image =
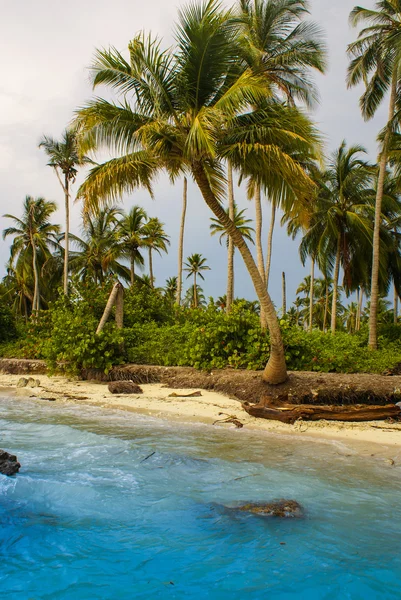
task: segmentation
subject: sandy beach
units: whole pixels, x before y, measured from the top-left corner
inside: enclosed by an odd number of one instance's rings
[[[181,423],[204,423],[214,427],[237,428],[234,422],[223,422],[231,416],[243,425],[242,430],[257,430],[274,434],[297,436],[309,440],[335,440],[346,442],[347,447],[363,455],[382,456],[390,466],[401,461],[401,424],[392,424],[381,421],[365,423],[349,423],[321,421],[317,422],[300,421],[292,425],[252,417],[243,410],[239,401],[216,392],[207,390],[199,390],[201,396],[191,397],[182,396],[193,393],[193,389],[172,389],[160,384],[142,384],[143,394],[133,395],[110,394],[106,383],[77,380],[62,377],[34,376],[41,384],[36,387],[16,387],[21,375],[0,374],[0,395],[12,395],[17,399],[21,397],[28,397],[63,403],[75,403],[134,412]]]

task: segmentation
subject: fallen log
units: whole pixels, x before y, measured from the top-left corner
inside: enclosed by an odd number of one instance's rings
[[[357,422],[368,421],[382,420],[401,416],[401,408],[394,404],[382,406],[356,405],[339,406],[300,404],[290,404],[265,397],[257,404],[250,404],[247,402],[241,404],[245,411],[252,416],[272,420],[277,420],[286,423],[292,424],[298,419],[314,421],[321,420]]]

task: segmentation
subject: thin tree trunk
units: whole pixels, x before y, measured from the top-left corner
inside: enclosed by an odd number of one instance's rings
[[[99,334],[103,329],[110,315],[112,309],[115,303],[121,287],[122,289],[122,284],[118,281],[113,287],[108,300],[103,314],[96,330],[96,334]]]
[[[40,296],[39,279],[39,275],[37,261],[37,251],[36,246],[34,242],[33,236],[31,236],[32,251],[33,261],[34,283],[33,311],[40,311]]]
[[[235,247],[232,239],[230,235],[228,235],[228,257],[227,278],[226,313],[230,312],[232,303],[234,298],[234,253]],[[232,166],[228,162],[228,197],[229,217],[233,222],[235,218],[233,180]]]
[[[371,280],[370,310],[369,323],[369,346],[372,350],[377,348],[377,317],[379,294],[379,274],[380,252],[380,231],[382,220],[381,216],[384,187],[388,157],[389,145],[391,134],[391,128],[390,124],[394,116],[397,90],[398,76],[398,66],[396,66],[393,73],[390,97],[388,119],[380,160],[380,164],[376,198],[373,243],[372,273]]]
[[[194,308],[197,308],[198,304],[197,291],[196,274],[196,272],[194,272]]]
[[[134,286],[135,280],[135,261],[134,252],[131,252],[130,263],[130,278],[131,288],[135,287]]]
[[[265,275],[263,251],[262,240],[262,214],[261,193],[261,189],[259,184],[257,184],[256,187],[254,199],[255,199],[255,243],[257,254],[257,263],[260,276],[265,285]],[[267,325],[266,317],[262,305],[260,307],[260,321],[262,329],[266,329]]]
[[[152,249],[153,248],[149,247],[149,270],[151,286],[153,288],[154,286],[153,271],[152,252]]]
[[[273,200],[271,206],[271,218],[268,235],[267,249],[266,262],[266,267],[265,276],[266,288],[268,289],[269,285],[269,281],[271,265],[272,251],[273,237],[275,222],[276,210],[276,206]]]
[[[363,305],[363,290],[364,289],[360,288],[360,292],[358,306],[358,322],[357,329],[359,332],[361,324],[361,320]]]
[[[178,262],[178,274],[177,283],[176,302],[179,306],[181,304],[182,286],[183,259],[184,237],[185,221],[186,217],[187,203],[187,180],[184,176],[183,189],[183,196],[181,218],[180,232],[179,239]]]
[[[333,280],[333,294],[332,303],[331,326],[331,331],[333,335],[336,330],[337,305],[338,288],[338,284],[340,263],[340,249],[341,251],[340,242],[341,239],[339,235],[337,243],[337,251],[335,265]]]
[[[326,284],[325,297],[325,306],[324,313],[323,328],[323,332],[327,331],[326,330],[328,313],[329,305],[329,287],[327,277],[325,279]]]
[[[394,324],[397,324],[398,322],[398,294],[394,285]]]
[[[309,331],[312,332],[313,326],[313,318],[314,296],[314,275],[315,261],[312,257],[311,266],[310,291],[309,298]]]
[[[65,197],[65,216],[66,222],[65,237],[64,244],[65,242],[64,267],[64,293],[67,297],[68,293],[68,278],[69,256],[69,223],[70,219],[69,214],[69,181],[67,175],[65,175],[65,183],[64,187]]]
[[[264,278],[261,277],[260,273],[251,253],[243,237],[222,207],[212,191],[207,177],[204,171],[202,164],[198,162],[193,162],[192,167],[194,176],[205,201],[215,216],[225,227],[227,231],[231,236],[243,259],[251,278],[262,309],[265,313],[270,335],[271,350],[269,360],[264,370],[262,377],[267,383],[274,384],[280,384],[287,380],[287,374],[284,349],[280,328],[274,306],[266,289]]]
[[[282,312],[283,316],[286,315],[287,311],[286,306],[286,279],[285,272],[282,272]]]
[[[124,309],[124,289],[122,285],[121,284],[119,285],[115,303],[116,307],[115,317],[116,325],[117,329],[122,329],[123,327]]]

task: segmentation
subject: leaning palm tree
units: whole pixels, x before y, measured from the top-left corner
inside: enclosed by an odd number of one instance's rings
[[[259,176],[268,189],[279,180],[283,190],[289,190],[298,197],[308,198],[313,184],[303,168],[303,163],[320,152],[320,138],[307,116],[287,104],[271,100],[271,86],[266,77],[244,63],[239,43],[239,26],[233,17],[233,13],[222,8],[216,0],[209,0],[181,9],[175,37],[176,47],[162,51],[158,40],[140,33],[129,45],[128,61],[115,49],[98,51],[92,68],[93,86],[104,85],[118,93],[118,103],[96,97],[77,113],[76,124],[79,128],[82,152],[107,148],[118,156],[92,169],[78,193],[88,207],[95,207],[139,186],[152,190],[152,182],[159,170],[166,170],[173,179],[180,173],[192,176],[205,201],[215,216],[225,227],[242,256],[267,319],[271,344],[270,358],[262,377],[270,383],[281,383],[287,379],[284,348],[275,309],[246,242],[220,204],[225,192],[224,165],[228,159],[241,177]]]
[[[202,255],[198,253],[194,253],[188,257],[185,266],[184,270],[188,272],[187,279],[193,275],[194,280],[193,287],[193,304],[194,308],[198,308],[197,283],[197,275],[204,281],[204,277],[201,271],[210,270],[210,267],[206,263],[206,258],[202,257]]]
[[[367,25],[359,32],[357,40],[348,46],[348,53],[352,59],[348,71],[348,82],[349,88],[363,82],[366,88],[360,100],[361,111],[365,120],[372,119],[384,98],[389,91],[388,120],[381,140],[381,148],[379,160],[379,175],[376,195],[371,283],[369,329],[369,346],[373,349],[377,348],[377,319],[379,296],[380,246],[380,234],[382,219],[382,204],[388,158],[392,132],[398,128],[399,120],[394,118],[399,106],[399,95],[401,56],[401,0],[376,0],[374,11],[357,6],[352,10],[350,17],[351,24],[355,26],[362,22]]]
[[[43,198],[34,198],[30,196],[26,196],[23,206],[23,214],[21,218],[16,217],[10,214],[5,214],[3,217],[13,219],[15,226],[4,229],[3,234],[3,239],[9,236],[14,237],[11,247],[11,260],[24,261],[29,262],[32,266],[34,285],[34,291],[32,303],[32,312],[40,311],[40,261],[43,265],[44,260],[51,255],[50,248],[56,248],[60,231],[59,225],[55,225],[50,222],[50,218],[57,208],[56,204],[51,201],[47,201]]]
[[[227,281],[226,312],[230,312],[232,301],[234,298],[234,252],[235,248],[230,245],[230,238],[225,227],[216,218],[211,218],[211,226],[210,224],[211,235],[220,234],[219,239],[220,245],[225,238],[228,252]],[[253,220],[245,218],[246,209],[240,210],[234,202],[233,218],[232,219],[236,227],[247,241],[253,243],[253,237],[254,229],[249,225]],[[225,212],[229,213],[230,209],[228,208]]]
[[[178,258],[178,270],[177,283],[176,298],[176,302],[179,306],[181,304],[182,286],[182,271],[183,267],[184,245],[184,235],[185,225],[187,206],[187,194],[188,186],[187,179],[188,178],[184,177],[183,184],[183,194],[182,205],[181,218],[179,239]]]
[[[48,165],[54,169],[65,196],[65,215],[66,221],[64,237],[64,277],[63,282],[64,290],[64,294],[68,295],[69,229],[69,219],[70,185],[75,182],[78,167],[90,162],[88,158],[81,156],[78,150],[76,134],[73,130],[66,129],[62,135],[61,141],[57,141],[50,137],[44,135],[38,147],[43,147],[49,159]]]
[[[144,209],[138,206],[134,206],[127,214],[123,214],[122,218],[118,221],[118,242],[124,255],[130,260],[130,277],[131,287],[133,287],[135,282],[135,265],[142,267],[145,263],[140,249],[146,246],[145,239],[146,233],[145,226],[148,219],[147,215]]]
[[[152,288],[154,286],[153,263],[152,256],[152,251],[154,250],[161,254],[161,252],[168,253],[168,245],[170,245],[169,237],[165,232],[163,223],[156,217],[155,217],[148,220],[143,229],[143,238],[144,246],[148,247],[149,259],[149,274]]]

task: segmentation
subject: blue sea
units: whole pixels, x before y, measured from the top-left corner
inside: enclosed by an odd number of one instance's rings
[[[401,468],[375,456],[362,457],[339,442],[324,443],[249,431],[173,424],[131,413],[37,400],[0,398],[0,447],[18,455],[22,468],[17,476],[10,478],[0,475],[0,600],[207,599],[220,600],[289,599],[399,599],[401,595]],[[284,498],[295,499],[305,507],[305,519],[264,518],[226,509],[242,502],[261,502]]]

